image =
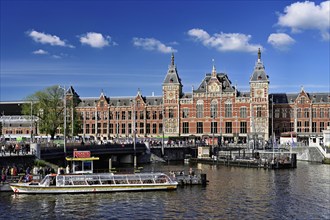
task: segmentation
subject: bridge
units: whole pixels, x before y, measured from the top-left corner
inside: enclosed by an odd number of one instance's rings
[[[40,159],[56,164],[60,166],[64,166],[65,162],[65,157],[73,157],[73,150],[84,151],[90,151],[92,156],[101,158],[99,159],[101,160],[93,162],[97,165],[101,163],[103,164],[108,163],[110,158],[114,163],[133,164],[134,153],[137,157],[137,162],[144,162],[147,158],[146,159],[148,148],[143,144],[137,143],[134,150],[134,144],[114,144],[92,145],[66,146],[66,154],[62,147],[46,147],[42,146],[40,149]]]

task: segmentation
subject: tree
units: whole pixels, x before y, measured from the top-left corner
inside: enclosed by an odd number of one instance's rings
[[[39,131],[44,134],[51,136],[51,140],[53,140],[57,131],[58,127],[63,127],[64,119],[64,104],[63,100],[64,94],[64,90],[57,85],[55,85],[45,89],[41,91],[37,91],[37,92],[31,95],[26,98],[27,103],[23,105],[22,112],[25,115],[32,115],[37,117],[38,121]],[[31,104],[32,106],[32,113],[31,110]]]

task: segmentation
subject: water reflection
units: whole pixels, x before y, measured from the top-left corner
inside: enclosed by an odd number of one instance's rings
[[[164,218],[173,219],[330,219],[329,207],[330,203],[330,166],[305,163],[298,163],[298,168],[294,170],[272,170],[254,169],[208,165],[201,164],[192,168],[201,169],[207,174],[209,185],[205,187],[199,186],[192,186],[180,187],[175,191],[135,192],[121,193],[58,195],[16,195],[9,193],[0,193],[0,219],[16,219],[20,218],[31,219],[76,219],[160,219]],[[168,172],[172,170],[188,170],[190,165],[152,165],[145,167],[145,170],[163,171]]]

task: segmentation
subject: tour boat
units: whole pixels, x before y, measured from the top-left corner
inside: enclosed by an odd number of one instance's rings
[[[167,190],[172,190],[177,188],[178,183],[165,174],[163,173],[149,173],[121,174],[105,173],[99,174],[95,173],[93,174],[48,174],[41,182],[37,183],[32,182],[28,183],[14,183],[10,184],[11,189],[16,193],[33,194],[43,194],[78,193],[116,192],[129,191]]]

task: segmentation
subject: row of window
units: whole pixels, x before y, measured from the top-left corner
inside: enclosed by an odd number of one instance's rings
[[[298,121],[297,124],[297,132],[313,132],[313,133],[317,132],[321,132],[326,129],[326,125],[329,126],[330,126],[330,121],[328,122],[312,122],[312,126],[310,128],[310,122],[308,121]],[[294,131],[294,123],[292,122],[288,123],[284,123],[281,127],[279,125],[275,125],[274,132],[279,134],[280,133],[285,132],[289,132]]]
[[[275,109],[274,113],[274,117],[277,118],[294,118],[294,109],[288,108],[290,109],[284,108],[280,109]],[[312,113],[312,118],[330,118],[330,108],[312,108],[311,115]],[[310,108],[303,108],[305,109],[298,108],[297,111],[297,118],[309,118],[310,116]]]
[[[156,123],[150,124],[148,122],[144,128],[144,123],[135,123],[137,134],[159,134],[163,131],[163,126],[161,123],[157,125]],[[127,124],[123,123],[109,123],[109,134],[131,134],[133,130],[131,122]],[[87,134],[90,133],[95,134],[93,133],[106,134],[108,133],[107,123],[100,124],[102,123],[98,123],[96,129],[95,123],[90,126],[90,124],[85,124],[85,131],[83,126],[81,128],[82,131]],[[191,133],[191,126],[194,125],[197,129],[196,134],[202,134],[207,131],[205,131],[204,122],[182,122],[182,133],[187,134]],[[229,134],[233,132],[233,122],[225,122],[224,132]],[[239,133],[246,134],[247,132],[247,122],[239,122]],[[212,133],[219,133],[218,127],[219,123],[217,122],[211,122],[211,126],[210,131]]]
[[[97,120],[107,120],[109,117],[109,120],[132,120],[133,116],[132,113],[134,113],[133,111],[116,111],[112,112],[104,111],[99,111],[95,112],[80,112],[80,119],[83,120],[95,120],[97,117]],[[145,111],[147,112],[141,111],[135,111],[135,119],[139,119],[143,120],[144,118],[148,119],[152,119],[156,120],[157,119],[162,120],[163,116],[162,111]]]

